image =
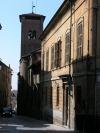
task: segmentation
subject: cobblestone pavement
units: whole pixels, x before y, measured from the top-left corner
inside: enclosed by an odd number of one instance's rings
[[[77,132],[69,130],[68,129],[57,125],[51,124],[48,123],[40,120],[37,120],[32,118],[21,116],[17,116],[15,115],[11,117],[0,117],[0,133],[77,133]]]

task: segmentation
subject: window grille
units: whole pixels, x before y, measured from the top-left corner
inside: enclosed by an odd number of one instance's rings
[[[57,106],[59,106],[59,87],[57,87]]]

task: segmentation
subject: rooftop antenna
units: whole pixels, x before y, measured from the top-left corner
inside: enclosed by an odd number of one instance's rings
[[[33,12],[33,8],[35,7],[32,1],[32,14]]]

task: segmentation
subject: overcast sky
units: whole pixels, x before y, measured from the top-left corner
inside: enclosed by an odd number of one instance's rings
[[[12,90],[17,90],[17,74],[19,71],[19,67],[20,53],[21,35],[21,24],[19,20],[19,15],[23,14],[32,13],[32,1],[35,7],[33,10],[34,13],[39,14],[46,16],[44,23],[44,28],[45,28],[56,12],[59,8],[63,2],[64,0],[28,0],[0,0],[0,22],[2,26],[2,28],[0,31],[0,57],[2,60],[2,62],[8,66],[10,65],[13,71],[12,82]]]

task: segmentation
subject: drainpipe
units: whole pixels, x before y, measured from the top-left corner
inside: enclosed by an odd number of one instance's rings
[[[95,71],[94,69],[95,77],[95,127],[97,123],[96,121],[97,117],[97,115],[96,110],[97,112],[96,105],[96,89],[97,75],[97,58],[96,60],[97,56],[96,58],[97,54],[97,15],[98,7],[100,7],[96,4],[94,5],[95,15],[95,21],[96,19],[95,24],[95,52],[94,50],[95,54]]]
[[[42,88],[40,89],[43,89],[42,94],[43,101],[42,102],[42,111],[43,115],[42,113],[43,117],[43,121],[44,119],[44,97],[43,99],[44,95],[44,51],[45,39],[44,41],[45,37],[43,35],[42,48],[42,64],[43,62],[42,67]]]
[[[88,114],[88,102],[89,104],[88,100],[89,102],[88,93],[89,95],[88,86],[88,76],[87,72],[88,72],[89,58],[89,36],[90,24],[89,25],[90,17],[90,0],[88,2],[88,40],[87,53],[87,67],[86,72],[87,86],[87,105],[86,114]]]
[[[71,75],[70,77],[71,73],[71,32],[72,28],[71,30],[72,26],[72,0],[69,0],[70,4],[70,44],[69,53],[70,51],[69,56],[69,87],[71,87]],[[69,130],[70,128],[70,89],[69,91]]]

